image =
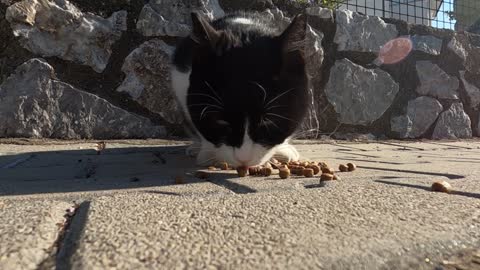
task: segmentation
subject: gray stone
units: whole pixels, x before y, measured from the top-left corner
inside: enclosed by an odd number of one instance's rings
[[[459,41],[455,35],[448,44],[447,47],[447,48],[454,52],[464,63],[467,59],[467,51]]]
[[[407,110],[407,114],[403,116],[392,118],[391,124],[393,132],[398,132],[401,138],[419,138],[428,130],[438,117],[438,115],[442,112],[443,108],[439,101],[433,98],[424,96],[415,99],[408,102]]]
[[[419,51],[425,52],[425,53],[433,55],[440,55],[442,47],[442,40],[433,36],[427,35],[428,36],[420,35],[415,35],[411,37],[411,38],[413,45],[413,49]]]
[[[396,133],[399,138],[406,138],[410,135],[409,134],[411,131],[413,123],[407,115],[402,115],[393,117],[392,118],[390,122],[391,128],[392,131]]]
[[[451,77],[446,73],[437,65],[429,61],[419,61],[416,63],[416,67],[420,81],[420,85],[417,87],[416,91],[421,95],[427,95],[441,99],[450,99],[455,100],[459,98],[458,96],[459,80],[455,77]]]
[[[333,10],[327,8],[317,7],[310,7],[306,9],[306,14],[310,16],[315,16],[324,19],[333,20]]]
[[[271,9],[267,9],[261,13],[264,16],[268,18],[268,20],[274,21],[277,26],[281,29],[286,29],[291,22],[291,18],[285,15],[283,11],[277,8],[273,8]]]
[[[318,105],[315,98],[316,96],[314,86],[315,82],[321,79],[321,68],[323,63],[324,57],[324,51],[321,43],[324,37],[323,33],[319,32],[315,30],[309,26],[307,26],[307,33],[306,37],[307,41],[306,51],[307,65],[307,73],[312,83],[309,89],[309,92],[311,103],[309,106],[308,112],[304,122],[302,124],[302,131],[305,132],[310,133],[310,131],[318,132],[321,128],[320,123],[318,117]],[[317,138],[319,134],[314,134],[314,136],[305,136],[308,137],[312,137]]]
[[[451,139],[468,138],[472,137],[471,121],[468,115],[464,111],[462,103],[454,103],[446,112],[441,113],[434,130],[432,138],[435,139]]]
[[[335,110],[339,115],[339,121],[342,123],[356,125],[368,125],[380,118],[391,105],[399,90],[399,86],[388,73],[379,69],[367,69],[353,63],[347,59],[343,59],[336,62],[330,73],[330,77],[325,90],[329,102],[334,106]]]
[[[398,33],[395,25],[385,23],[380,17],[363,15],[347,10],[336,10],[336,16],[337,30],[333,41],[338,45],[338,51],[349,51],[372,52],[378,53],[381,47],[389,41],[397,37]]]
[[[48,63],[41,59],[31,59],[18,67],[15,73],[10,76],[0,87],[0,122],[2,126],[0,133],[0,137],[22,137],[74,139],[85,138],[143,138],[165,136],[165,129],[161,126],[155,126],[147,119],[130,113],[111,104],[107,101],[94,95],[79,90],[70,85],[55,79],[54,70]]]
[[[22,46],[32,52],[45,57],[55,56],[65,60],[73,61],[90,66],[97,72],[102,72],[107,65],[111,54],[111,46],[120,38],[122,31],[126,31],[126,23],[127,11],[114,12],[108,19],[89,13],[83,13],[71,3],[65,0],[46,1],[42,0],[26,0],[16,3],[7,8],[6,18],[10,23],[14,35],[18,37]]]
[[[480,102],[480,89],[478,88],[474,85],[468,82],[465,77],[465,71],[460,71],[460,78],[462,81],[467,94],[469,100],[469,104],[472,109],[476,109],[479,106]]]
[[[197,0],[193,1],[189,0],[150,0],[150,2],[144,6],[139,16],[137,23],[137,29],[145,36],[186,36],[190,33],[191,27],[191,11],[199,11],[211,19],[222,17],[225,13],[220,6],[217,0]]]
[[[181,123],[183,118],[178,105],[171,89],[170,69],[169,64],[174,48],[169,46],[159,39],[154,39],[144,43],[127,56],[121,70],[127,75],[122,84],[117,89],[117,91],[126,92],[135,100],[149,110],[160,115],[166,120],[171,123]]]
[[[460,58],[464,67],[463,69],[471,73],[475,74],[480,75],[480,39],[477,35],[471,34],[467,32],[458,32],[453,35],[452,39],[448,45],[449,50],[454,53],[454,59],[448,54],[443,54],[441,59],[446,65],[458,62],[457,58]]]

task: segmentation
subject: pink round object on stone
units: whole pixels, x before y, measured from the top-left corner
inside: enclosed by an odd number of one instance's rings
[[[412,42],[409,38],[405,37],[399,37],[388,41],[385,45],[381,47],[378,57],[375,61],[376,65],[387,64],[394,64],[406,58],[412,50],[413,47]]]

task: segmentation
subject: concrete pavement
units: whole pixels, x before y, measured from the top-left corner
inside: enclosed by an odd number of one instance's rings
[[[299,142],[298,147],[304,157],[314,160],[325,161],[334,167],[341,163],[354,162],[360,167],[353,173],[339,173],[342,179],[320,188],[317,178],[298,178],[279,180],[277,175],[267,178],[237,178],[234,172],[219,172],[206,181],[195,179],[191,173],[196,169],[192,160],[184,156],[182,142],[148,141],[125,141],[107,142],[107,150],[100,155],[95,154],[93,142],[3,141],[0,150],[0,269],[47,269],[56,265],[60,269],[348,269],[480,269],[480,168],[480,145],[479,141],[447,142],[430,141],[413,143],[386,142],[372,143]],[[446,179],[456,191],[452,194],[429,192],[431,182]],[[73,217],[67,217],[65,234],[60,233],[65,211],[74,201],[80,205]],[[175,184],[175,176],[184,176],[185,184]]]

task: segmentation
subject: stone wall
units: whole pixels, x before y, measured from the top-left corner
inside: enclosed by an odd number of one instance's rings
[[[312,100],[308,116],[302,126],[304,137],[318,137],[325,133],[341,139],[346,134],[371,134],[376,137],[411,138],[464,138],[480,135],[480,36],[467,33],[433,29],[390,19],[382,19],[345,11],[336,11],[306,6],[305,1],[281,0],[192,0],[139,1],[119,0],[105,1],[83,0],[0,0],[0,137],[97,138],[136,138],[181,136],[183,119],[171,92],[168,63],[176,41],[190,31],[190,11],[195,10],[202,11],[212,19],[238,9],[260,12],[286,26],[295,12],[306,12],[309,20],[307,49],[308,69],[311,79],[310,95]],[[378,64],[379,53],[387,42],[398,37],[408,37],[414,48],[406,58],[395,64]]]

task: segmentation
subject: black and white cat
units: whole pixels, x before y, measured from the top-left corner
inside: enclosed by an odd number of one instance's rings
[[[299,160],[299,155],[296,149],[288,142],[303,120],[307,110],[308,102],[307,88],[308,82],[305,65],[304,51],[306,31],[306,19],[304,15],[297,16],[283,32],[272,22],[254,13],[236,13],[211,22],[198,13],[192,13],[193,27],[192,33],[178,45],[174,54],[171,73],[173,89],[185,115],[199,141],[190,148],[197,156],[197,164],[208,165],[222,160],[234,166],[252,166],[262,164],[274,157],[284,160]]]

